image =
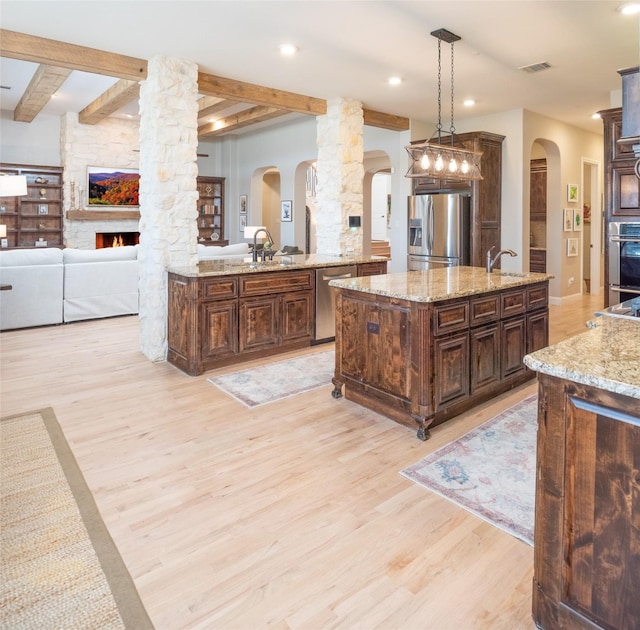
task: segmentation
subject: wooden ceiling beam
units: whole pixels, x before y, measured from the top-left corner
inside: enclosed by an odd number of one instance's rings
[[[198,137],[210,137],[220,135],[248,126],[289,114],[292,112],[271,107],[261,106],[256,106],[219,120],[214,123],[208,123],[198,128]]]
[[[61,42],[54,40],[20,33],[0,28],[0,56],[20,60],[47,64],[75,70],[138,81],[145,79],[147,74],[147,60],[107,52],[91,48]]]
[[[121,79],[102,94],[86,107],[79,114],[79,122],[85,124],[97,124],[132,101],[139,99],[140,86],[139,82],[125,79]]]
[[[198,118],[202,118],[229,108],[236,104],[236,101],[227,100],[215,97],[203,96],[198,102],[199,105]]]
[[[73,70],[47,65],[40,65],[37,69],[14,111],[14,121],[25,122],[31,122],[44,107],[71,73]]]
[[[363,109],[364,120],[364,124],[370,126],[396,131],[406,131],[410,129],[410,123],[409,118],[378,112],[373,110]]]
[[[314,115],[326,115],[326,101],[321,99],[238,81],[205,73],[198,72],[198,88],[200,93],[240,102],[287,110],[291,112]]]

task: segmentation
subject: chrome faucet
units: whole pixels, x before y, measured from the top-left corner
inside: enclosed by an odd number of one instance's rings
[[[493,268],[503,254],[508,254],[513,257],[517,256],[517,253],[510,249],[500,250],[492,260],[492,251],[496,248],[493,245],[488,251],[486,257],[486,269],[487,273],[491,273]]]
[[[273,244],[273,238],[269,232],[266,228],[261,228],[255,231],[253,238],[252,262],[256,264],[258,260],[257,243],[257,236],[260,232],[264,232],[269,240],[269,250]],[[264,263],[264,251],[263,249],[262,260]]]

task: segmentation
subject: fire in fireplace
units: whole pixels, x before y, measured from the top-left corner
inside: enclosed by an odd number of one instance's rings
[[[126,246],[129,245],[135,245],[139,243],[139,232],[104,232],[102,233],[96,233],[96,249],[105,248]]]

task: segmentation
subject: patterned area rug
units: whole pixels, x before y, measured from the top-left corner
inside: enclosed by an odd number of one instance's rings
[[[272,402],[323,386],[330,386],[335,368],[335,352],[330,350],[268,364],[258,367],[213,377],[208,380],[224,392],[233,397],[248,407],[253,407]]]
[[[52,410],[45,409],[0,419],[0,501],[0,628],[44,630],[51,628],[149,629],[153,628],[129,574],[102,520],[93,499]]]
[[[537,411],[537,395],[534,394],[446,446],[436,451],[419,462],[401,471],[406,478],[431,490],[450,500],[483,519],[533,546],[535,490]]]

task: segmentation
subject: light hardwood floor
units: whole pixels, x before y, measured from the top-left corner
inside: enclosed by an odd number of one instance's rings
[[[531,629],[532,548],[399,475],[399,471],[505,409],[536,389],[535,380],[433,429],[430,441],[420,442],[412,430],[330,394],[331,386],[250,410],[220,392],[206,379],[222,370],[191,378],[166,363],[152,364],[139,351],[137,316],[1,333],[1,415],[52,406],[107,525],[131,573],[150,616],[158,630],[192,629],[247,630],[262,628],[292,629]],[[584,331],[584,323],[602,304],[602,298],[587,297],[566,307],[551,307],[551,342]],[[305,352],[326,350],[324,345]]]

